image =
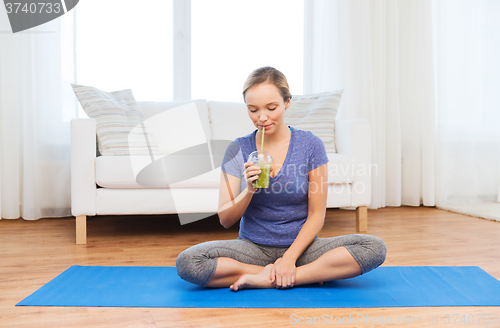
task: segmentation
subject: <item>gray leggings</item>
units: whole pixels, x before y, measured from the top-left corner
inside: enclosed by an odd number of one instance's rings
[[[274,262],[284,254],[288,247],[273,247],[256,244],[248,240],[239,238],[235,240],[211,241],[192,246],[181,253],[176,260],[177,273],[183,280],[202,286],[206,286],[215,272],[217,265],[218,257],[228,257],[243,263],[261,266],[265,266]],[[358,263],[363,274],[376,268],[385,261],[386,253],[386,245],[379,237],[361,234],[348,235],[328,238],[315,238],[295,263],[297,267],[313,262],[329,250],[344,246]]]

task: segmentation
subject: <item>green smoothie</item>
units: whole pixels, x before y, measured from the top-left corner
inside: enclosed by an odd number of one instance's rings
[[[259,166],[260,166],[261,172],[258,179],[253,181],[252,184],[254,188],[269,188],[270,173],[271,169],[271,164],[269,163],[263,163],[259,164],[255,164]]]

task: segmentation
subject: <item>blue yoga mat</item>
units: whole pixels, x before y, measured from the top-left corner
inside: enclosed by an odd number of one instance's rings
[[[265,289],[241,290],[237,292],[230,291],[229,288],[215,289],[199,287],[184,281],[177,276],[175,267],[124,267],[96,266],[72,266],[28,297],[16,305],[27,306],[75,306],[98,307],[136,307],[247,308],[328,308],[385,307],[450,306],[500,306],[500,282],[477,266],[442,266],[380,267],[366,274],[350,279],[327,282],[320,286],[319,284],[299,286],[287,290]]]

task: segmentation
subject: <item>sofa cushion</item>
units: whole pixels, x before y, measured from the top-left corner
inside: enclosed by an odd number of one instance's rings
[[[343,90],[337,90],[339,91],[305,95],[293,95],[291,101],[290,107],[285,111],[285,123],[299,129],[310,131],[321,139],[325,146],[327,153],[336,153],[335,140],[335,119],[340,102]]]
[[[96,201],[95,207],[98,215],[137,214],[162,214],[177,213],[181,224],[192,222],[193,218],[198,220],[203,219],[217,212],[218,202],[218,190],[213,188],[165,189],[143,189],[138,192],[132,189],[121,189],[99,188],[96,192]]]
[[[96,129],[98,150],[101,155],[120,155],[124,156],[135,155],[146,155],[152,153],[158,153],[159,149],[154,137],[149,131],[147,127],[142,125],[144,117],[138,108],[136,102],[130,89],[111,92],[106,92],[90,86],[71,84],[76,95],[87,115],[91,118],[96,119]]]
[[[148,129],[154,135],[159,147],[160,154],[166,155],[200,144],[204,144],[212,138],[210,128],[207,104],[205,100],[192,100],[194,101],[171,102],[137,101],[138,107],[146,119],[144,122]]]
[[[167,188],[166,183],[164,187],[162,182],[158,180],[158,185],[155,187],[141,185],[137,183],[136,178],[140,171],[153,162],[149,156],[101,156],[96,158],[96,182],[99,187],[110,188],[127,189],[134,188]],[[172,187],[179,188],[218,188],[220,183],[220,167],[204,174],[182,181],[175,183]]]
[[[256,129],[248,115],[248,110],[245,103],[234,102],[230,102],[208,101],[207,103],[209,110],[210,128],[211,126],[212,138],[215,140],[228,140],[232,141],[239,137],[249,134]]]

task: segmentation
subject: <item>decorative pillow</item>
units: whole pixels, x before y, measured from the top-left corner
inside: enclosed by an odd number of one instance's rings
[[[325,146],[327,153],[336,153],[335,140],[335,119],[340,102],[343,89],[338,91],[314,94],[306,95],[293,95],[291,101],[290,107],[285,111],[285,124],[293,126],[299,129],[310,131],[321,139]]]
[[[144,116],[139,110],[131,90],[129,89],[111,92],[106,92],[93,87],[74,84],[71,85],[86,114],[91,118],[96,119],[96,131],[99,151],[101,155],[143,155],[158,154],[159,149],[154,137],[147,129],[146,125],[143,124]]]

